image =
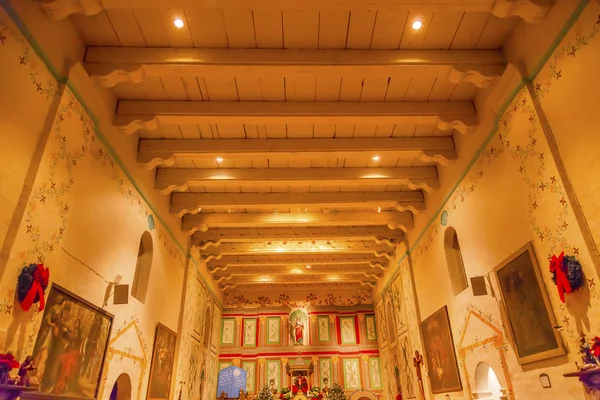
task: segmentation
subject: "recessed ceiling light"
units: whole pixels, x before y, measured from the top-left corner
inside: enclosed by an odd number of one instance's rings
[[[379,161],[380,159],[380,157],[378,156],[373,156],[372,159],[374,161]]]
[[[183,20],[182,20],[178,18],[174,20],[174,24],[177,28],[181,28],[185,25],[184,24]]]
[[[219,157],[217,157],[216,160],[216,162],[222,162],[223,160],[223,158]]]
[[[415,30],[417,30],[421,28],[422,26],[422,22],[418,20],[417,20],[413,22],[412,27]]]
[[[312,267],[309,265],[305,265],[307,266],[305,267],[310,269]]]

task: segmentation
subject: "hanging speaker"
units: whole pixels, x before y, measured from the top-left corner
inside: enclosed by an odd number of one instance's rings
[[[474,296],[480,296],[487,295],[487,289],[486,285],[485,276],[475,276],[477,277],[472,277],[470,278],[473,295]]]
[[[128,284],[125,284],[121,285],[114,285],[114,305],[128,304],[129,294],[129,286]]]

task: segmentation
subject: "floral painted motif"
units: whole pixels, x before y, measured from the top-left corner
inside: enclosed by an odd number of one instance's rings
[[[21,34],[21,33],[8,23],[5,16],[3,14],[0,18],[0,46],[7,44],[9,41],[13,41],[19,46],[21,50],[18,56],[19,67],[27,68],[29,76],[37,92],[41,95],[45,95],[48,100],[60,94],[60,88],[53,80],[46,83],[42,82],[39,76],[39,61],[37,57],[32,55],[32,51],[26,39]]]
[[[315,293],[309,293],[304,300],[292,300],[288,293],[280,293],[276,299],[272,299],[268,296],[264,295],[259,295],[254,301],[245,297],[250,294],[238,293],[234,290],[225,293],[225,298],[232,296],[232,300],[225,302],[224,306],[229,309],[244,308],[272,307],[274,308],[281,307],[304,308],[311,306],[328,305],[347,307],[363,304],[372,304],[372,294],[371,290],[362,290],[351,296],[345,297],[328,293],[324,299],[320,299]]]

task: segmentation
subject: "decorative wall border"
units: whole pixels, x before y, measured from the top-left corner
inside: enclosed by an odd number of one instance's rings
[[[89,107],[71,80],[67,77],[62,76],[56,68],[25,24],[21,19],[8,0],[0,0],[0,5],[9,16],[29,45],[39,58],[47,69],[57,82],[56,88],[63,83],[69,89],[91,121],[95,135],[106,149],[116,164],[122,171],[140,197],[158,220],[173,242],[183,255],[187,259],[196,266],[196,273],[205,284],[207,288],[213,295],[216,301],[221,305],[221,301],[208,283],[207,279],[200,273],[200,268],[199,264],[179,241],[175,236],[172,230],[143,191],[100,129],[100,124],[98,119]],[[42,87],[41,83],[34,79],[34,83],[39,90],[48,95],[52,95],[55,91],[50,85],[46,90]],[[33,78],[36,72],[31,72]],[[32,68],[36,66],[30,64]]]
[[[458,190],[460,185],[466,177],[496,134],[500,125],[501,120],[506,112],[517,97],[527,84],[533,82],[537,77],[581,15],[591,0],[581,0],[547,50],[526,78],[522,79],[509,94],[495,116],[493,125],[489,133],[473,156],[471,160],[467,165],[464,170],[429,221],[417,237],[412,246],[403,254],[399,258],[394,267],[393,273],[383,278],[383,284],[379,286],[374,296],[374,304],[381,298],[384,293],[399,275],[401,263],[416,250],[430,229],[432,229],[435,222],[439,220],[440,214],[446,209],[448,204],[452,197]],[[560,73],[549,78],[560,79]],[[537,93],[538,97],[544,93]]]
[[[137,400],[141,400],[141,393],[146,370],[148,365],[148,349],[142,335],[140,327],[138,325],[139,321],[133,318],[128,322],[124,321],[125,326],[117,331],[116,335],[109,341],[106,357],[106,361],[103,369],[100,387],[98,391],[97,399],[102,399],[103,397],[109,369],[112,361],[116,357],[121,360],[125,358],[131,359],[135,363],[140,363],[140,375],[137,387]],[[124,351],[113,347],[116,341],[128,331],[132,329],[135,331],[142,354],[141,356],[133,354],[133,350],[130,346]]]
[[[470,376],[466,363],[466,358],[468,354],[478,348],[487,346],[491,344],[497,350],[504,377],[507,387],[507,393],[509,400],[515,400],[514,390],[512,385],[511,376],[508,368],[506,356],[508,348],[502,329],[495,326],[492,322],[490,318],[486,318],[483,313],[473,305],[469,305],[465,319],[465,324],[461,334],[458,346],[458,356],[463,369],[465,383],[469,398],[473,397]],[[465,339],[471,317],[474,317],[492,330],[494,335],[484,338],[476,338],[475,342],[468,345],[463,344]]]

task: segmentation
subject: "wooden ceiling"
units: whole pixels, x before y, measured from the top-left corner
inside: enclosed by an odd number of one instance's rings
[[[41,0],[40,5],[52,18],[71,18],[88,45],[85,69],[120,99],[113,124],[125,135],[139,135],[139,163],[156,170],[156,190],[171,198],[171,212],[182,218],[182,229],[190,234],[192,243],[199,247],[215,280],[224,290],[257,289],[305,289],[315,284],[324,289],[374,287],[395,255],[396,247],[413,226],[413,217],[425,208],[424,193],[438,190],[438,169],[457,158],[452,135],[470,133],[479,123],[472,100],[479,89],[488,87],[507,67],[502,47],[518,22],[535,23],[547,15],[551,2],[500,0],[324,0],[72,0]],[[411,26],[417,20],[423,24],[418,31]],[[175,27],[175,19],[183,21],[183,28]]]

